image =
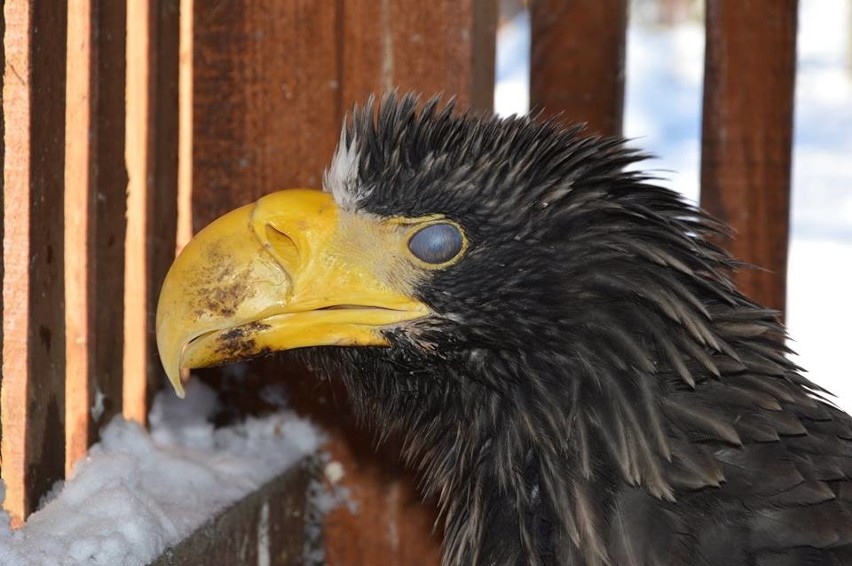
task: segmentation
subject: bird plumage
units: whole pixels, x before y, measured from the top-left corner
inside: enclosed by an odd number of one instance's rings
[[[416,288],[416,295],[434,314],[387,331],[390,348],[321,347],[298,352],[318,371],[345,383],[357,413],[382,436],[397,430],[404,440],[404,458],[420,471],[424,492],[438,497],[443,519],[445,564],[707,565],[852,564],[852,418],[825,401],[823,392],[790,361],[777,315],[738,293],[728,276],[742,266],[709,240],[725,229],[633,167],[646,156],[625,147],[624,140],[585,136],[581,130],[523,117],[506,119],[458,114],[435,99],[420,106],[416,97],[392,95],[353,111],[324,182],[345,210],[384,217],[442,215],[463,227],[471,245],[461,260],[432,274]]]

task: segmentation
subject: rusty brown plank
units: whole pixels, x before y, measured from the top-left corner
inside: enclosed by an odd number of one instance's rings
[[[735,256],[765,270],[740,270],[735,275],[737,283],[746,294],[768,306],[783,312],[785,307],[787,254],[789,230],[791,157],[797,16],[797,0],[712,0],[707,3],[704,107],[702,141],[701,203],[711,214],[731,225],[735,238],[724,243]]]
[[[179,0],[163,0],[151,4],[154,9],[151,15],[152,35],[156,42],[151,45],[150,58],[152,62],[153,90],[150,107],[149,166],[151,171],[149,189],[147,234],[148,238],[147,259],[148,263],[147,316],[147,397],[149,406],[153,393],[164,384],[164,373],[160,364],[156,346],[154,313],[161,285],[174,257],[177,227],[179,98],[178,93],[180,53],[180,34],[181,4]]]
[[[530,108],[546,117],[559,115],[559,120],[566,123],[587,122],[590,130],[605,135],[620,135],[622,130],[624,90],[624,64],[628,1],[624,0],[531,0],[530,5],[531,27]]]
[[[341,25],[341,79],[343,108],[348,109],[353,103],[363,101],[367,95],[397,88],[401,91],[413,90],[428,96],[440,93],[457,98],[460,107],[491,112],[493,105],[495,28],[496,24],[496,2],[484,0],[414,2],[410,0],[357,1],[342,3]]]
[[[192,198],[195,231],[223,212],[280,188],[296,186],[318,187],[338,137],[343,112],[368,94],[395,88],[456,96],[461,106],[492,110],[496,6],[489,0],[442,1],[430,3],[402,0],[336,2],[256,0],[245,5],[196,3],[194,11]],[[396,464],[397,452],[376,455],[369,437],[350,423],[345,405],[328,411],[313,395],[303,395],[296,404],[302,411],[323,419],[331,434],[328,449],[344,469],[343,485],[349,488],[358,509],[356,516],[344,508],[330,514],[324,526],[328,564],[436,564],[439,560],[439,538],[431,534],[435,510],[420,503],[411,475]],[[256,372],[271,371],[262,364],[253,366]]]
[[[91,244],[90,285],[91,322],[95,339],[92,361],[91,395],[96,404],[102,398],[103,410],[99,418],[93,421],[93,431],[122,410],[122,392],[124,321],[124,246],[126,227],[126,195],[128,179],[125,163],[125,138],[126,116],[125,90],[126,78],[126,3],[109,0],[98,0],[93,16],[93,46],[96,58],[93,63],[93,113],[96,118],[92,124],[91,182],[93,231]]]
[[[256,0],[245,4],[230,2],[196,2],[194,12],[193,150],[192,155],[193,227],[196,231],[227,210],[273,191],[290,186],[320,187],[323,168],[335,146],[339,125],[337,48],[335,42],[337,3],[318,1],[280,2],[272,0]]]
[[[31,131],[30,276],[29,379],[28,396],[26,494],[27,512],[33,509],[41,497],[64,475],[64,431],[63,427],[65,354],[64,350],[63,241],[64,140],[62,136],[65,110],[65,96],[66,2],[59,1],[52,3],[34,2],[32,6]]]
[[[56,481],[63,477],[65,465],[64,408],[65,352],[63,268],[64,264],[63,240],[64,147],[67,9],[64,0],[50,3],[24,1],[5,4],[5,58],[3,107],[5,127],[4,185],[4,245],[3,382],[0,402],[3,408],[2,473],[6,486],[6,507],[17,521],[23,518]]]

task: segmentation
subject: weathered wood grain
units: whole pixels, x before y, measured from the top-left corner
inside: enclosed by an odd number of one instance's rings
[[[65,366],[63,193],[64,185],[65,64],[67,20],[66,2],[60,0],[50,4],[28,1],[6,3],[4,43],[5,58],[3,104],[5,131],[4,182],[3,378],[1,399],[3,424],[2,473],[6,486],[6,505],[16,521],[22,519],[65,472],[64,405]]]
[[[293,186],[320,187],[322,170],[336,144],[339,122],[337,46],[335,42],[337,3],[314,1],[279,2],[271,0],[258,0],[245,4],[229,2],[196,2],[194,16],[193,152],[192,156],[193,226],[195,232],[228,209],[254,200],[269,192]]]
[[[152,75],[151,80],[152,93],[149,106],[150,132],[148,140],[149,172],[147,227],[147,259],[148,265],[147,292],[147,407],[154,395],[165,383],[165,377],[156,348],[154,315],[160,288],[175,255],[177,223],[179,119],[179,61],[181,5],[180,0],[162,0],[153,4],[151,13],[152,39],[150,54]]]
[[[124,283],[127,174],[125,164],[125,63],[126,16],[125,3],[105,0],[83,0],[69,11],[68,28],[65,148],[66,152],[64,216],[65,220],[65,254],[66,388],[65,420],[66,424],[66,467],[69,471],[96,438],[98,429],[122,409],[124,322]]]
[[[530,108],[544,117],[558,116],[559,120],[567,124],[586,122],[590,131],[605,135],[620,135],[622,128],[624,89],[624,66],[628,1],[624,0],[532,0],[530,4],[531,26]]]
[[[0,60],[4,68],[4,73],[0,75],[0,122],[0,163],[5,164],[5,156],[6,152],[5,143],[5,109],[3,93],[5,80],[5,41],[0,41]],[[0,196],[0,242],[4,241],[5,233],[5,198]],[[4,291],[3,293],[2,283],[5,279],[5,261],[0,258],[0,313],[4,313],[3,302]],[[0,324],[0,389],[2,389],[3,363],[3,336],[5,329],[5,324]],[[5,15],[4,10],[0,9],[0,37],[5,37]],[[2,443],[3,411],[3,404],[0,400],[0,443]],[[0,176],[0,193],[5,194],[5,174]],[[0,471],[2,471],[2,451],[0,451]]]
[[[127,150],[129,171],[127,240],[125,244],[126,267],[125,286],[125,322],[123,410],[125,416],[144,423],[153,395],[162,385],[165,379],[157,353],[155,334],[155,311],[160,287],[175,254],[177,216],[178,133],[179,0],[128,3],[128,20],[137,24],[128,28],[128,113]]]
[[[787,254],[789,231],[791,159],[797,16],[797,0],[712,0],[707,3],[706,26],[707,34],[702,142],[701,205],[712,214],[732,226],[735,238],[722,242],[736,257],[763,269],[740,270],[735,277],[740,289],[765,305],[783,312],[785,307]]]
[[[98,0],[93,15],[93,44],[95,58],[92,65],[93,119],[90,133],[93,146],[91,156],[91,219],[94,223],[90,251],[90,318],[94,340],[92,355],[90,393],[96,407],[103,405],[102,413],[93,415],[90,440],[95,441],[97,429],[122,410],[122,391],[124,324],[124,244],[126,232],[126,203],[128,178],[125,164],[126,110],[125,94],[126,72],[126,34],[127,28],[126,3],[112,0]]]
[[[340,24],[340,67],[341,101],[345,112],[354,102],[362,102],[368,95],[397,89],[402,92],[413,90],[428,96],[442,94],[446,97],[455,97],[460,108],[491,112],[493,107],[494,65],[494,49],[496,18],[496,3],[489,1],[477,0],[430,2],[414,2],[410,0],[355,0],[341,5]]]
[[[66,364],[65,403],[66,473],[70,472],[74,464],[86,451],[90,442],[91,432],[89,408],[93,402],[90,388],[91,366],[90,348],[94,344],[90,319],[90,262],[89,243],[92,238],[91,197],[90,184],[91,180],[92,150],[90,139],[92,112],[92,1],[80,0],[68,17],[67,80],[66,90],[65,177],[64,211]]]
[[[127,196],[127,225],[124,249],[125,261],[124,294],[124,326],[122,410],[125,417],[145,424],[147,416],[148,328],[148,297],[147,293],[149,270],[146,254],[148,229],[149,172],[149,144],[152,89],[150,83],[156,71],[151,51],[152,36],[151,7],[150,2],[134,2],[127,5],[128,20],[135,23],[127,28],[127,58],[126,99],[127,107],[126,146],[128,177]]]

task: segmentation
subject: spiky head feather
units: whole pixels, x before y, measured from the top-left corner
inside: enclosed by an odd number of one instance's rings
[[[721,226],[635,168],[646,156],[627,147],[622,139],[585,136],[581,130],[521,117],[504,119],[455,113],[452,103],[391,95],[353,111],[324,182],[340,206],[352,212],[382,216],[443,215],[462,226],[471,244],[461,261],[435,272],[416,289],[418,297],[434,311],[431,317],[389,332],[392,348],[325,348],[302,352],[314,367],[344,380],[357,412],[383,433],[401,431],[405,457],[420,470],[426,492],[438,496],[445,523],[444,559],[447,564],[768,564],[781,554],[837,561],[852,552],[852,507],[843,500],[852,466],[850,417],[819,399],[820,392],[787,358],[783,331],[774,314],[739,294],[727,277],[738,264],[708,240]]]

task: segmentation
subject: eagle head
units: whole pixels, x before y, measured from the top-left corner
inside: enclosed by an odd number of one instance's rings
[[[182,371],[295,348],[319,374],[344,381],[356,412],[381,434],[401,432],[404,456],[422,475],[425,492],[438,496],[445,523],[445,562],[462,564],[547,563],[628,564],[647,528],[675,533],[687,523],[670,507],[684,494],[719,488],[726,480],[725,450],[741,450],[748,437],[777,430],[751,413],[781,408],[780,400],[806,403],[814,389],[784,357],[783,334],[772,313],[739,294],[727,278],[735,262],[707,239],[721,227],[633,166],[645,157],[617,139],[586,136],[581,130],[525,117],[501,118],[459,114],[435,98],[422,104],[416,97],[391,95],[353,110],[319,191],[291,190],[274,193],[222,217],[200,232],[177,258],[163,286],[157,313],[157,337],[165,370],[180,393]],[[673,557],[684,548],[670,534],[659,555]]]

